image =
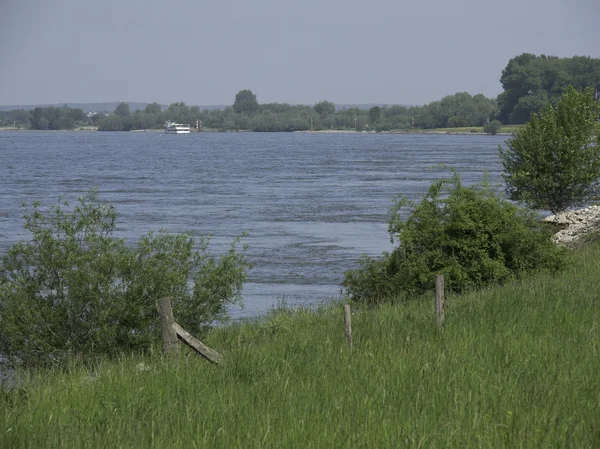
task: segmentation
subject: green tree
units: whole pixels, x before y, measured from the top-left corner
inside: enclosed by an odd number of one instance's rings
[[[556,106],[566,88],[571,85],[580,90],[590,87],[594,89],[596,98],[600,97],[600,60],[584,56],[575,56],[571,58],[559,58],[555,56],[537,55],[525,53],[510,59],[500,78],[504,91],[498,97],[498,119],[506,124],[511,123],[521,124],[528,121],[532,113],[537,113],[549,102]]]
[[[145,108],[144,112],[148,114],[160,114],[161,112],[161,106],[159,103],[153,102],[155,103],[148,104]]]
[[[243,114],[250,115],[258,111],[259,107],[255,94],[253,94],[251,90],[242,90],[237,93],[235,99],[233,106],[233,110],[237,113]]]
[[[595,133],[595,128],[600,112],[600,104],[594,97],[594,88],[588,88],[584,93],[569,87],[556,108],[549,104],[538,114],[534,114],[529,122],[515,132],[513,138],[506,141],[508,149],[498,148],[505,172],[504,177],[508,197],[513,200],[524,202],[534,208],[547,210],[557,213],[565,210],[570,207],[581,205],[595,197],[600,191],[600,138]]]
[[[121,117],[127,117],[131,115],[130,107],[129,104],[125,103],[126,102],[121,102],[115,109],[114,114]]]
[[[50,129],[50,125],[48,119],[47,119],[44,117],[42,117],[38,122],[38,129],[42,130],[46,130]]]
[[[326,101],[323,101],[316,103],[313,108],[320,116],[324,118],[325,117],[329,115],[334,114],[336,110],[335,104],[332,102]]]
[[[377,123],[380,119],[382,114],[382,109],[378,106],[374,106],[369,109],[369,114],[371,121],[372,125],[373,124]]]
[[[37,202],[24,211],[25,227],[31,234],[31,240],[12,245],[0,262],[0,351],[9,363],[30,366],[62,365],[71,358],[116,354],[127,351],[148,349],[160,339],[160,329],[155,308],[155,300],[167,296],[172,297],[177,320],[189,331],[200,335],[214,320],[225,319],[227,305],[241,300],[241,290],[249,265],[242,252],[236,251],[240,239],[235,239],[227,253],[218,258],[208,252],[209,240],[203,237],[198,244],[190,234],[148,233],[134,246],[126,245],[125,241],[112,235],[116,225],[117,213],[112,206],[99,200],[96,192],[91,192],[71,207],[64,200],[44,210]]]
[[[31,116],[31,112],[27,110],[21,109],[17,110],[14,110],[10,111],[11,115],[12,121],[18,125],[28,126],[30,124]]]

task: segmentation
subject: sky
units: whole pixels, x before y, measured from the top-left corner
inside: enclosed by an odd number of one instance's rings
[[[425,104],[457,92],[481,93],[493,98],[503,90],[498,80],[509,59],[524,52],[568,57],[579,54],[600,58],[600,0],[301,0],[0,0],[0,105],[17,105],[122,101],[171,103],[181,101],[191,105],[231,105],[238,90],[251,89],[260,103],[313,104],[324,99],[339,104]]]

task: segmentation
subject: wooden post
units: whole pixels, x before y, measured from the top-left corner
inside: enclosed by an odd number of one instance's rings
[[[164,298],[157,300],[157,307],[162,328],[163,350],[164,354],[168,356],[177,356],[179,347],[177,333],[173,327],[174,319],[172,308],[171,298]]]
[[[352,346],[352,337],[351,316],[351,307],[348,303],[344,307],[344,316],[345,330],[345,334],[347,342],[350,347]]]
[[[200,355],[209,361],[215,364],[219,364],[222,360],[222,356],[216,351],[210,348],[194,337],[188,332],[183,329],[179,324],[175,322],[172,327],[176,333],[176,335],[180,338]]]
[[[443,327],[444,321],[444,300],[445,302],[444,293],[444,275],[439,274],[435,276],[435,303],[436,319],[436,323],[439,328]]]

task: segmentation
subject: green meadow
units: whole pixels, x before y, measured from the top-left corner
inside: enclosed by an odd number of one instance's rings
[[[276,310],[263,318],[215,329],[204,342],[224,354],[224,364],[215,366],[183,349],[177,361],[162,358],[160,348],[144,357],[124,354],[119,360],[103,361],[86,366],[76,364],[63,371],[38,372],[34,377],[20,376],[18,385],[9,386],[0,396],[0,448],[380,448],[600,448],[600,245],[593,243],[570,255],[571,266],[559,275],[543,275],[446,299],[446,326],[441,330],[435,327],[433,295],[400,304],[368,308],[352,305],[353,348],[346,346],[342,303],[308,310]]]

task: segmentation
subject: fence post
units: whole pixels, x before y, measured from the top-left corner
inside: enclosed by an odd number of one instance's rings
[[[439,274],[435,276],[435,303],[436,319],[436,323],[439,328],[443,327],[444,321],[444,304],[445,300],[444,295],[444,275]]]
[[[174,321],[171,299],[167,297],[157,300],[157,307],[162,328],[163,350],[164,354],[168,356],[177,356],[179,347],[177,334],[173,327]]]
[[[344,316],[345,330],[345,334],[347,342],[350,347],[352,346],[352,337],[351,316],[351,307],[348,303],[344,307]]]

